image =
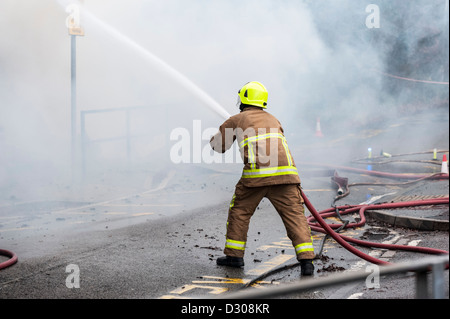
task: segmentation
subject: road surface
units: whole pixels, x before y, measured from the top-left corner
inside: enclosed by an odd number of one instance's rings
[[[238,269],[216,266],[216,258],[222,256],[228,205],[240,174],[241,164],[185,165],[169,165],[165,171],[151,176],[153,180],[142,189],[107,193],[89,200],[82,199],[16,203],[12,205],[2,205],[0,213],[0,248],[14,251],[19,257],[18,263],[0,271],[0,299],[111,299],[148,299],[215,298],[240,289],[251,280],[271,270],[295,263],[294,251],[287,237],[281,220],[267,199],[261,202],[251,222],[245,258],[245,267]],[[350,160],[366,156],[367,145],[380,145],[396,154],[428,151],[433,148],[448,150],[448,130],[429,137],[434,142],[426,148],[411,142],[411,120],[404,119],[378,128],[366,128],[340,136],[313,137],[300,143],[293,142],[291,148],[299,168],[304,192],[318,211],[331,207],[337,194],[336,189],[330,180],[333,170],[328,167],[314,167],[300,164],[321,158],[324,163],[364,168],[373,163],[360,164]],[[379,288],[360,282],[282,297],[288,299],[409,299],[416,297],[414,275],[404,274],[380,279]],[[365,226],[345,231],[345,235],[382,242],[422,246],[448,250],[448,230],[421,230],[396,227],[371,219]],[[413,189],[431,196],[448,197],[448,179],[443,181],[423,181],[419,184],[400,186],[352,186],[350,195],[338,201],[339,204],[358,204],[371,199],[395,198]],[[329,238],[324,245],[321,258],[315,261],[315,279],[338,273],[366,269],[370,264],[346,250]],[[370,169],[406,173],[431,173],[440,171],[441,165],[412,162],[372,165]],[[262,289],[302,280],[297,266],[264,278],[250,289]],[[424,254],[360,248],[367,253],[394,263],[423,259]],[[387,179],[357,173],[340,171],[338,175],[348,177],[350,182],[379,182]],[[443,118],[430,116],[414,120],[414,129],[431,124],[444,126]],[[448,221],[448,205],[437,210],[430,209],[425,214]],[[313,232],[314,244],[317,252],[324,235]],[[409,160],[428,160],[433,154],[427,153],[417,156],[407,156]],[[445,294],[448,299],[448,270],[445,274]],[[395,149],[390,150],[389,143],[395,144]],[[397,138],[406,142],[397,144]],[[347,216],[353,220],[358,216]]]

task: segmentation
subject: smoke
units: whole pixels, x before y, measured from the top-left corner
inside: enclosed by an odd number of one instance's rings
[[[77,37],[77,153],[75,169],[71,163],[70,130],[70,39],[65,23],[67,16],[66,5],[75,1],[37,0],[0,0],[0,79],[0,187],[2,200],[35,198],[44,185],[60,186],[69,185],[74,171],[77,177],[81,174],[82,155],[81,138],[85,137],[86,173],[100,169],[115,168],[130,161],[136,167],[152,167],[155,171],[169,161],[170,132],[177,127],[192,128],[193,120],[200,120],[204,129],[220,125],[224,119],[191,89],[151,61],[148,55],[153,55],[181,74],[232,115],[238,112],[235,106],[237,90],[249,81],[261,81],[269,90],[269,111],[279,118],[293,143],[300,143],[313,133],[317,116],[331,130],[343,124],[363,126],[378,120],[448,104],[448,85],[429,85],[387,77],[386,73],[414,79],[448,82],[448,13],[445,9],[446,1],[436,0],[325,1],[213,0],[209,1],[155,0],[84,0],[83,8],[103,23],[104,28],[86,14],[81,13],[81,25],[86,35]],[[380,7],[380,28],[368,28],[366,7],[373,3]],[[108,24],[129,40],[125,41],[109,30]],[[135,137],[129,146],[123,138],[128,134]],[[138,50],[129,43],[134,43],[148,52],[147,56]],[[20,193],[14,190],[25,184]],[[81,128],[82,112],[85,126]]]

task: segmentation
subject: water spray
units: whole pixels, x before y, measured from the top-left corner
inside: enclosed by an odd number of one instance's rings
[[[80,7],[83,7],[82,14],[83,16],[93,22],[106,32],[115,38],[143,56],[148,61],[152,63],[153,65],[169,75],[180,84],[192,93],[214,111],[223,118],[226,119],[230,117],[230,114],[221,105],[184,75],[178,71],[161,59],[130,38],[119,31],[109,24],[103,21],[87,10],[81,4]]]

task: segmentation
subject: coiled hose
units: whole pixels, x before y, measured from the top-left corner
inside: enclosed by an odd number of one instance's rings
[[[448,254],[448,251],[433,248],[390,244],[384,244],[375,242],[365,241],[341,235],[338,232],[344,228],[357,227],[363,226],[366,222],[365,211],[373,209],[390,209],[430,205],[440,205],[449,204],[449,198],[429,199],[394,203],[350,205],[334,207],[318,212],[301,189],[301,194],[305,205],[312,215],[307,219],[311,230],[317,231],[332,237],[337,242],[346,249],[357,256],[365,260],[378,265],[387,265],[391,263],[376,258],[363,252],[348,243],[353,243],[362,246],[394,250],[400,250],[424,253],[429,254]],[[412,175],[396,174],[373,171],[369,171],[344,167],[338,167],[345,170],[368,173],[374,175],[386,177],[406,179],[412,178],[421,179],[449,179],[449,174],[417,175]],[[246,288],[259,281],[275,273],[300,266],[299,262],[277,268],[263,274],[245,284],[242,288]],[[351,223],[342,220],[341,215],[359,211],[360,221],[356,223]],[[343,225],[335,224],[328,224],[323,218],[337,216],[343,221]],[[450,266],[446,264],[446,270]],[[335,167],[331,165],[324,165],[326,166]],[[321,254],[319,253],[316,258]]]
[[[341,245],[348,250],[359,257],[364,259],[372,263],[381,265],[390,263],[380,260],[362,252],[348,243],[351,242],[363,246],[388,249],[412,251],[431,254],[448,254],[448,251],[438,249],[405,245],[385,244],[374,242],[365,241],[338,234],[333,228],[342,227],[339,225],[331,225],[325,222],[324,217],[336,216],[336,209],[342,215],[358,211],[361,219],[359,223],[348,223],[344,228],[357,227],[364,225],[366,221],[364,211],[372,209],[388,209],[430,205],[438,205],[449,204],[449,199],[445,198],[411,201],[405,202],[365,205],[343,206],[329,209],[319,212],[317,211],[302,191],[302,196],[306,206],[313,216],[308,218],[310,227],[313,230],[328,234]],[[312,223],[311,219],[315,219],[319,223]]]

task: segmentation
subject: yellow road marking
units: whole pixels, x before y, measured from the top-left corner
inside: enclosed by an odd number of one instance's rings
[[[208,293],[215,294],[220,294],[224,292],[228,291],[228,288],[220,287],[207,286],[194,284],[187,284],[172,291],[169,293],[176,294],[182,294],[186,292],[197,288],[201,289],[205,289],[212,290]]]
[[[17,219],[25,217],[23,216],[4,216],[0,217],[0,219]]]
[[[185,194],[194,193],[205,192],[202,190],[196,190],[192,191],[182,191],[172,192],[172,194]]]
[[[249,280],[251,279],[233,278],[224,277],[212,276],[202,276],[202,278],[214,279],[216,280],[193,280],[192,283],[196,284],[200,283],[200,284],[204,283],[221,284],[245,284],[251,281]],[[256,284],[270,284],[273,282],[265,281],[257,281]]]
[[[73,211],[69,213],[72,213],[70,214],[77,215],[89,215],[94,214],[96,213],[93,211],[88,212],[86,211],[75,212]],[[70,212],[59,211],[55,211],[57,212],[53,212],[51,213],[63,214],[68,213]]]
[[[152,215],[155,213],[137,213],[132,215],[132,216],[136,217],[141,216]]]
[[[183,205],[181,204],[106,204],[108,205],[103,205],[101,206],[112,207],[178,207]]]
[[[149,212],[141,212],[143,213],[139,213],[131,214],[131,216],[136,217],[141,216],[152,215],[155,213]],[[103,214],[108,215],[127,215],[130,213],[126,212],[106,212]]]
[[[156,195],[153,193],[155,193],[163,189],[167,186],[170,179],[172,179],[175,174],[175,172],[174,171],[170,171],[167,175],[165,179],[155,188],[141,193],[129,195],[127,196],[121,197],[114,199],[96,203],[85,205],[81,207],[76,207],[68,208],[57,211],[51,212],[53,213],[57,213],[72,212],[76,210],[89,208],[94,207],[104,206],[109,204],[115,202],[126,200],[130,200],[130,198],[135,198],[133,197],[139,196]],[[157,194],[155,194],[159,196],[161,195]]]
[[[287,255],[283,254],[285,255],[280,255],[275,257],[268,261],[263,263],[262,265],[256,268],[250,270],[246,272],[246,275],[260,275],[278,266],[295,257],[294,255]]]
[[[14,231],[18,231],[31,229],[35,229],[35,227],[22,227],[18,228],[14,228],[6,229],[1,229],[1,232]]]

